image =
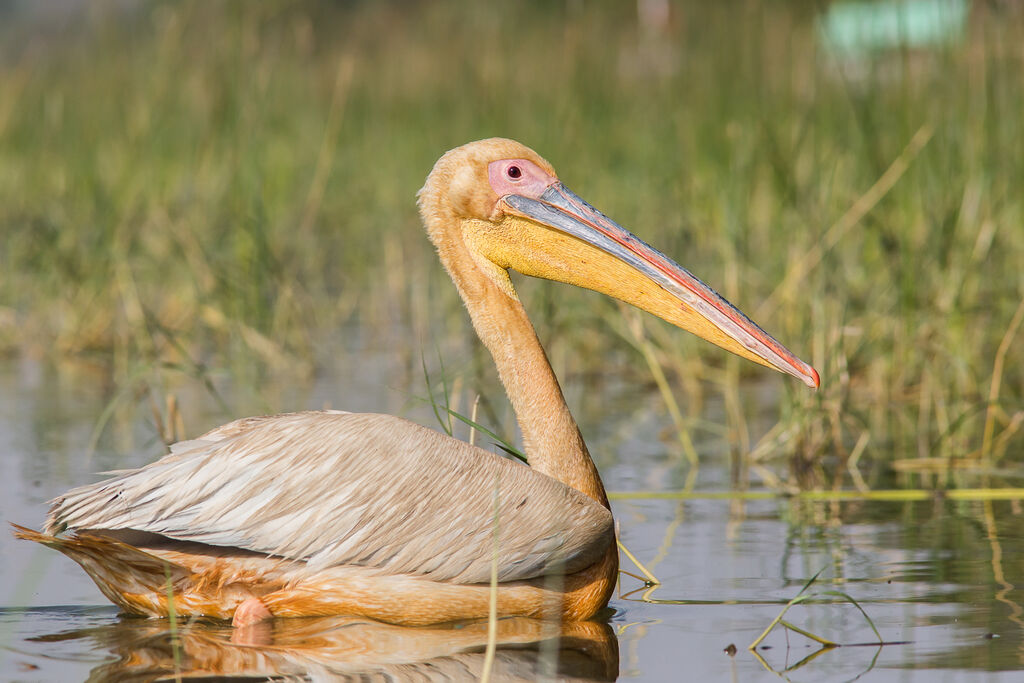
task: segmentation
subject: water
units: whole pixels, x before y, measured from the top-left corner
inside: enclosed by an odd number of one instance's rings
[[[652,591],[628,575],[600,623],[562,629],[524,619],[501,621],[493,680],[776,680],[776,672],[793,681],[1015,681],[1024,665],[1019,581],[1024,567],[1024,520],[1021,501],[812,501],[795,498],[726,496],[733,475],[722,445],[710,437],[699,443],[705,456],[691,496],[663,499],[646,497],[636,492],[681,490],[688,470],[679,454],[655,437],[670,422],[659,412],[658,398],[617,382],[585,387],[570,380],[566,389],[611,492],[623,542],[663,583]],[[186,675],[349,677],[367,680],[477,679],[484,665],[485,625],[412,630],[350,619],[280,620],[243,639],[221,623],[193,622],[171,632],[167,621],[119,617],[77,565],[54,552],[1,534],[0,541],[0,679],[32,681],[150,679]],[[55,368],[20,359],[0,366],[0,518],[37,527],[45,515],[47,499],[88,480],[92,471],[142,464],[161,452],[145,397],[124,396],[95,450],[90,448],[95,425],[119,390],[105,382],[106,372],[86,366]],[[433,426],[429,407],[409,399],[423,382],[388,350],[366,348],[338,360],[336,369],[306,388],[285,383],[260,394],[217,377],[230,411],[260,412],[263,404],[292,408],[325,406],[397,412]],[[786,617],[794,624],[845,646],[828,650],[796,633],[774,629],[754,654],[746,648],[819,570],[821,575],[808,592],[840,591],[856,599],[888,644],[882,647],[858,607],[833,594],[793,607]],[[183,380],[166,388],[179,397],[190,434],[231,418],[197,383]]]

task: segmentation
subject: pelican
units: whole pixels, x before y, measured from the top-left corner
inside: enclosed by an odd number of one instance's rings
[[[516,415],[529,467],[393,416],[314,411],[240,419],[172,447],[168,455],[142,468],[113,472],[113,478],[73,489],[53,501],[42,533],[17,525],[16,535],[53,547],[80,563],[106,597],[129,613],[154,616],[203,615],[245,626],[273,617],[347,615],[406,625],[425,625],[488,616],[494,564],[497,615],[584,621],[607,604],[617,578],[618,560],[612,517],[603,484],[542,347],[509,277],[509,270],[598,291],[649,312],[741,356],[818,386],[818,374],[694,275],[596,210],[561,183],[549,162],[518,142],[498,138],[473,142],[447,152],[437,162],[418,195],[418,208],[430,239],[462,298],[478,335],[491,354]]]

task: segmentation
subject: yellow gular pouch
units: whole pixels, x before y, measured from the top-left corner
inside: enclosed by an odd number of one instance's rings
[[[507,213],[499,222],[471,220],[465,222],[463,233],[471,252],[482,256],[488,263],[479,263],[510,296],[516,297],[506,273],[496,274],[493,268],[511,269],[526,275],[571,284],[613,297],[648,312],[742,357],[768,367],[775,368],[722,331],[711,321],[630,264],[583,240],[538,222]]]

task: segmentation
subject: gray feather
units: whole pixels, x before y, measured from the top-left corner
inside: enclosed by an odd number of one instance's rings
[[[246,549],[306,562],[310,570],[355,564],[378,569],[383,574],[412,574],[455,583],[482,583],[489,580],[496,531],[494,493],[498,491],[497,521],[499,581],[511,581],[584,568],[601,557],[612,537],[612,516],[607,509],[578,491],[529,468],[405,420],[385,415],[322,411],[239,419],[197,438],[173,445],[171,454],[143,468],[122,472],[112,479],[74,489],[53,502],[47,527],[51,533],[65,529],[132,529],[160,534],[173,539]]]

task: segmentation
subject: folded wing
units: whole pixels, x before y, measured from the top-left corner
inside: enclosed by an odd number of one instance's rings
[[[143,468],[120,472],[113,478],[73,490],[53,502],[46,529],[53,534],[69,529],[131,529],[159,534],[176,540],[239,548],[306,562],[311,570],[333,566],[355,565],[378,569],[383,574],[412,574],[455,583],[487,583],[497,546],[499,581],[511,581],[582,569],[600,558],[613,538],[611,513],[589,497],[527,467],[413,423],[392,416],[324,411],[241,419],[218,428],[197,439],[173,445],[171,454]]]

